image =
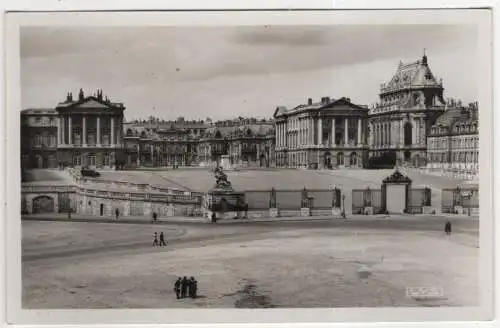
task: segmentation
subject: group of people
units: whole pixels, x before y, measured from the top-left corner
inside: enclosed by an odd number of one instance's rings
[[[168,244],[165,241],[165,236],[163,232],[162,231],[159,235],[159,240],[158,238],[158,234],[156,231],[154,234],[153,247],[158,246],[165,246]]]
[[[191,276],[189,280],[185,275],[183,278],[179,277],[178,278],[175,282],[174,286],[174,290],[177,299],[189,297],[193,299],[197,297],[197,292],[198,284],[197,280],[193,277],[192,278]]]

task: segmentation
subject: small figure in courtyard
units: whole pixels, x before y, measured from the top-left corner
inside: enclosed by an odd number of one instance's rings
[[[445,225],[445,234],[449,236],[451,235],[452,227],[451,228],[451,223],[448,219]]]
[[[72,208],[71,210],[71,207],[68,211],[68,219],[71,219]]]
[[[157,213],[155,212],[153,212],[152,215],[153,222],[156,223],[157,221]]]
[[[174,291],[176,294],[176,298],[179,299],[180,299],[181,286],[182,280],[179,276],[178,278],[175,282],[174,287]]]
[[[181,281],[181,298],[185,298],[187,294],[188,286],[188,280],[186,276],[185,275]]]
[[[190,280],[189,292],[189,296],[194,299],[197,295],[197,280],[193,277],[191,277]]]
[[[158,246],[159,242],[158,244],[158,236],[156,231],[154,234],[154,236],[153,247]]]
[[[212,212],[211,218],[211,222],[214,223],[216,223],[217,220],[215,212]]]
[[[166,243],[164,239],[164,234],[162,231],[160,234],[159,246],[166,246]]]
[[[119,210],[117,207],[115,210],[115,217],[117,221],[119,217]]]

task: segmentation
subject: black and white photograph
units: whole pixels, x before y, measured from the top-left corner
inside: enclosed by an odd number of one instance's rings
[[[8,251],[17,273],[9,273],[21,313],[67,310],[108,310],[253,309],[270,311],[316,309],[384,311],[387,322],[400,310],[411,309],[414,319],[434,313],[443,321],[459,318],[487,319],[492,312],[493,223],[491,193],[491,119],[493,110],[491,76],[491,11],[485,10],[305,12],[302,21],[288,12],[242,16],[226,12],[228,21],[217,15],[198,13],[187,20],[179,13],[148,13],[120,15],[111,13],[12,14],[9,27],[7,101],[7,127],[18,140],[9,139],[13,161],[8,181],[13,181],[7,231],[17,250]],[[325,321],[337,320],[330,311]],[[351,314],[351,320],[362,320],[359,315]]]

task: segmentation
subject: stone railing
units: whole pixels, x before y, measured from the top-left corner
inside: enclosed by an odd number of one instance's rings
[[[165,187],[158,185],[154,185],[142,183],[136,183],[132,182],[102,179],[91,177],[82,177],[78,169],[68,168],[68,171],[73,180],[74,183],[81,186],[86,183],[100,184],[109,187],[125,187],[132,190],[137,191],[154,191],[163,193],[174,194],[186,194],[188,191],[173,188]]]
[[[21,192],[24,193],[47,193],[68,192],[75,192],[77,188],[76,186],[66,185],[61,186],[53,185],[36,185],[28,183],[23,183],[21,187]]]
[[[35,193],[40,194],[63,193],[76,193],[81,195],[99,198],[104,198],[126,200],[131,200],[153,202],[159,202],[177,204],[200,204],[201,200],[201,195],[195,194],[175,194],[153,193],[148,191],[144,192],[126,191],[109,191],[78,185],[74,186],[59,186],[43,185],[23,184],[21,188],[21,193]]]

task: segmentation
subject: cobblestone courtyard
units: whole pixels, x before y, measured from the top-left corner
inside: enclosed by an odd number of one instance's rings
[[[254,223],[242,225],[168,225],[50,222],[23,222],[23,308],[167,308],[264,307],[319,307],[444,306],[459,306],[476,305],[479,297],[477,264],[479,256],[477,224],[470,219],[455,219],[453,236],[446,238],[442,231],[443,218],[403,217],[399,219],[343,222],[339,220],[289,223]],[[176,300],[172,290],[176,276],[196,276],[199,283],[199,299]],[[443,297],[423,301],[406,297],[406,287],[437,287],[443,290]],[[153,231],[164,231],[169,245],[165,248],[151,248]],[[369,272],[366,278],[362,277],[361,271]]]

